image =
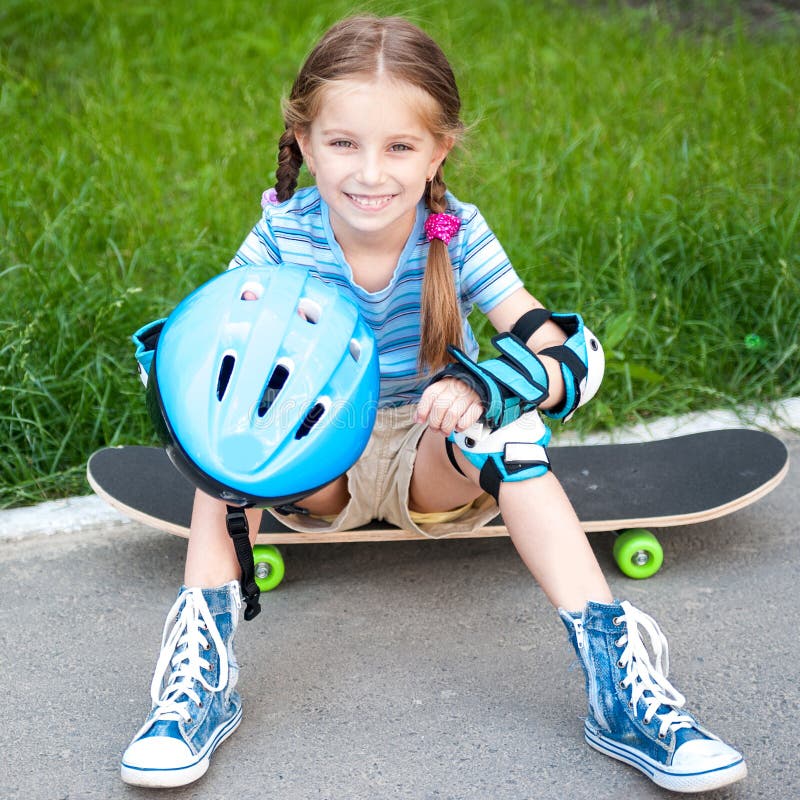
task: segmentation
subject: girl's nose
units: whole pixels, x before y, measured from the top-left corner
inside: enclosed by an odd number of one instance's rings
[[[376,185],[382,182],[383,178],[383,161],[380,154],[364,152],[359,165],[359,172],[358,177],[361,182],[367,185]]]

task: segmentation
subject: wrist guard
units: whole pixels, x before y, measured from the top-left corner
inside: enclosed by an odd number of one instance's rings
[[[546,371],[540,359],[513,333],[505,333],[493,337],[492,343],[500,353],[498,357],[477,363],[456,347],[449,346],[448,351],[456,360],[432,378],[431,384],[447,377],[454,377],[464,382],[477,393],[484,408],[483,418],[490,429],[495,430],[517,419],[523,414],[536,408],[548,397],[548,379]]]

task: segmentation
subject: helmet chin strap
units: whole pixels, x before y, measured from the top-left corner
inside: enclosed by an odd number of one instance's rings
[[[260,591],[255,581],[255,567],[252,548],[249,535],[249,526],[244,509],[251,506],[241,507],[226,505],[226,525],[227,531],[233,543],[235,551],[241,570],[241,578],[240,582],[243,599],[245,603],[244,619],[249,622],[260,613],[261,609],[259,601]]]

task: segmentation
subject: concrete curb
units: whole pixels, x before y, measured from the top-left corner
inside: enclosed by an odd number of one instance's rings
[[[675,417],[661,418],[626,428],[620,428],[608,433],[590,434],[582,437],[570,432],[554,435],[554,444],[592,444],[638,442],[667,438],[710,430],[743,427],[755,428],[775,432],[787,430],[800,430],[800,397],[780,401],[769,406],[768,410],[758,410],[750,408],[744,408],[737,412],[729,410],[721,410],[691,413]]]
[[[582,436],[569,432],[554,435],[554,445],[593,444],[635,442],[666,438],[708,430],[746,426],[777,432],[790,429],[800,430],[800,396],[775,403],[766,412],[744,409],[737,413],[725,410],[693,413],[677,417],[659,419],[606,433],[598,433]],[[73,533],[100,527],[112,528],[133,523],[94,495],[47,502],[31,507],[0,511],[0,543],[17,541],[30,537],[50,536],[63,533]]]
[[[34,506],[0,511],[0,544],[29,538],[76,532],[103,527],[114,527],[131,524],[130,520],[109,506],[97,496],[91,495],[45,502]]]

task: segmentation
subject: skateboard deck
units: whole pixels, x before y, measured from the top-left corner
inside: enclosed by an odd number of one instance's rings
[[[618,565],[629,577],[648,577],[659,569],[664,555],[654,535],[638,528],[663,528],[711,520],[744,508],[767,494],[779,484],[788,470],[788,452],[782,441],[767,432],[740,428],[709,431],[642,443],[564,446],[548,447],[553,471],[568,494],[585,531],[626,531],[615,541],[614,552]],[[172,464],[164,450],[155,447],[126,446],[100,449],[89,458],[86,477],[95,493],[131,519],[175,535],[188,536],[195,488]],[[354,530],[329,533],[305,533],[293,531],[265,510],[262,519],[256,545],[407,540],[428,538],[378,521]],[[499,516],[478,532],[450,534],[447,538],[504,536],[508,534]],[[269,553],[275,564],[262,565],[261,572],[279,572],[283,568],[275,548],[254,548],[263,555]]]

